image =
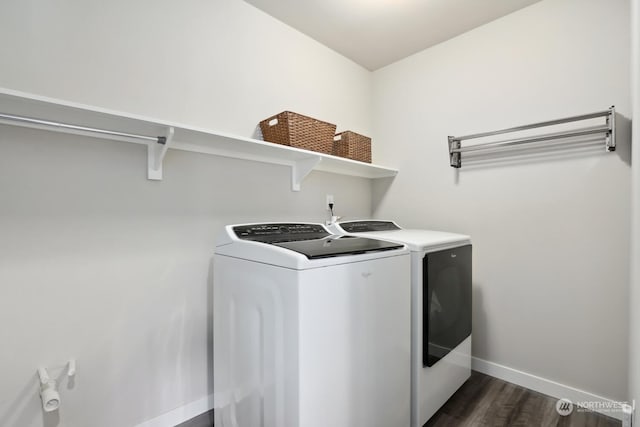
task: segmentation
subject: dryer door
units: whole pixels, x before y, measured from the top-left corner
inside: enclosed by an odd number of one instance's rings
[[[427,254],[423,260],[423,365],[430,367],[445,356],[471,334],[471,316],[472,248],[470,244],[452,249]]]

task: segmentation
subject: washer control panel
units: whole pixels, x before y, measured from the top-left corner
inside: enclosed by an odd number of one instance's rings
[[[399,230],[400,228],[394,222],[390,221],[384,221],[368,220],[366,221],[355,221],[343,222],[339,223],[340,227],[346,232],[350,233],[354,233],[369,232],[378,231]]]
[[[331,234],[321,224],[297,223],[270,223],[266,224],[253,224],[237,226],[232,228],[237,237],[241,239],[269,243],[303,240],[321,239]]]

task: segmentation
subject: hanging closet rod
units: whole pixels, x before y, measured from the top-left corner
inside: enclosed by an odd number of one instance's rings
[[[85,135],[95,134],[103,138],[125,141],[138,140],[155,142],[159,144],[166,144],[166,136],[152,136],[140,135],[95,128],[81,126],[58,122],[44,120],[28,117],[19,116],[0,113],[0,123],[10,125],[26,127],[38,129],[47,128],[54,128],[50,130],[55,130],[72,134]]]
[[[461,168],[462,152],[494,151],[506,147],[511,147],[528,143],[544,142],[574,137],[601,134],[605,137],[606,151],[615,151],[615,109],[612,105],[610,109],[593,113],[559,119],[494,131],[474,134],[458,137],[449,136],[448,141],[451,167]],[[606,116],[606,125],[600,126],[538,135],[502,141],[483,143],[465,147],[461,147],[461,141],[465,140],[485,137],[543,127],[592,119]]]

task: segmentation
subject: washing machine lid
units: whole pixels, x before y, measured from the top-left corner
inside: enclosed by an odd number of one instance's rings
[[[333,257],[354,255],[398,249],[404,246],[401,244],[381,240],[362,237],[348,236],[330,236],[322,239],[292,241],[288,242],[273,243],[274,245],[294,251],[303,254],[309,259],[315,259]]]
[[[410,229],[402,229],[394,221],[370,220],[357,220],[340,222],[331,229],[337,234],[349,234],[386,240],[404,244],[412,251],[437,250],[458,245],[471,243],[470,236],[459,234],[432,230]]]
[[[391,250],[402,248],[403,244],[365,237],[347,236],[339,236],[330,234],[325,227],[319,224],[297,223],[272,223],[268,224],[251,224],[234,226],[233,231],[239,239],[244,240],[263,243],[276,246],[303,254],[309,259],[314,259],[354,255]]]

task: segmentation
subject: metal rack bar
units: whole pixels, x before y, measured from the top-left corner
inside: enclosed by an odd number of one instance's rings
[[[551,141],[561,139],[598,134],[602,134],[605,138],[606,151],[615,151],[615,109],[613,105],[609,110],[587,114],[515,127],[495,131],[472,134],[460,137],[448,136],[448,142],[451,167],[461,168],[462,152],[477,152],[485,150],[495,151],[505,147],[511,147],[530,143]],[[545,134],[502,141],[491,142],[462,147],[461,141],[466,140],[492,136],[538,128],[592,119],[601,117],[606,117],[606,125],[600,126]]]
[[[606,134],[609,130],[607,126],[597,127],[597,128],[581,130],[552,133],[534,137],[527,137],[504,141],[479,144],[450,150],[455,153],[470,152],[482,150],[492,147],[498,148],[500,147],[518,145],[526,143],[540,142],[573,137],[582,136],[601,133]]]
[[[166,136],[151,136],[132,134],[102,129],[81,126],[58,122],[50,121],[28,117],[18,116],[0,113],[0,123],[40,129],[45,128],[73,134],[88,135],[94,134],[103,138],[124,141],[138,140],[151,142],[155,142],[159,144],[166,144]]]

